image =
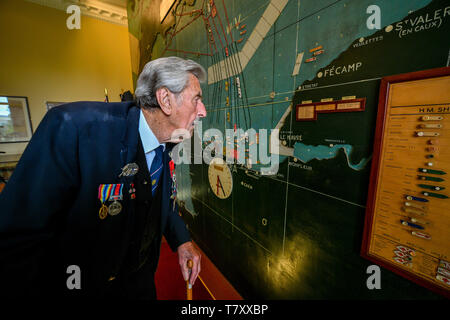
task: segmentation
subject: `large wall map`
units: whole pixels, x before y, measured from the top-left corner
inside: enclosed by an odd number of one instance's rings
[[[445,0],[270,0],[219,0],[175,1],[164,21],[160,23],[159,1],[137,0],[128,2],[129,24],[135,78],[147,60],[163,56],[176,55],[192,59],[203,65],[208,72],[208,82],[201,86],[208,115],[197,129],[192,140],[200,138],[207,129],[216,128],[225,133],[225,129],[279,129],[279,152],[280,166],[277,174],[263,175],[264,164],[247,161],[243,164],[226,165],[182,164],[177,166],[180,205],[185,219],[196,241],[245,298],[288,299],[359,298],[437,298],[435,294],[384,269],[381,276],[382,290],[369,290],[366,285],[368,262],[359,256],[370,172],[380,80],[383,76],[448,66],[450,58],[450,5]],[[221,183],[227,179],[227,192]],[[201,157],[200,150],[192,158]]]

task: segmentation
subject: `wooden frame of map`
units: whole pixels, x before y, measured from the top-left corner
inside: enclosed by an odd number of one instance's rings
[[[450,108],[450,67],[434,69],[386,77],[381,82],[374,148],[361,252],[361,256],[418,284],[450,298],[450,209],[450,189]]]

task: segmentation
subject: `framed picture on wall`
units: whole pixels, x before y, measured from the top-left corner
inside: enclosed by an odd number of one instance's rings
[[[13,96],[0,96],[0,143],[26,142],[30,140],[32,135],[32,127],[29,110],[27,97]]]

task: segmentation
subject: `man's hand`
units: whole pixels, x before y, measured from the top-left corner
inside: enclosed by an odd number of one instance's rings
[[[189,280],[189,284],[193,285],[201,269],[200,265],[201,255],[193,245],[192,242],[187,242],[180,245],[177,249],[179,262],[181,269],[182,274],[185,281]],[[189,278],[189,270],[187,266],[187,262],[190,258],[193,262],[192,272]]]

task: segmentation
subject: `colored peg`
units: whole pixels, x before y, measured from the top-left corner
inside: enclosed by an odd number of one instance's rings
[[[443,117],[441,116],[432,116],[428,115],[426,116],[422,116],[420,119],[420,120],[425,121],[438,121],[443,120]]]
[[[433,181],[437,182],[441,182],[446,181],[442,178],[429,176],[418,175],[418,179],[420,180]]]
[[[430,132],[418,131],[420,132],[416,132],[416,136],[421,137],[435,137],[439,136],[439,133],[437,132]]]
[[[419,229],[423,230],[424,228],[423,226],[413,223],[403,220],[400,220],[401,224],[407,226],[408,226]]]

